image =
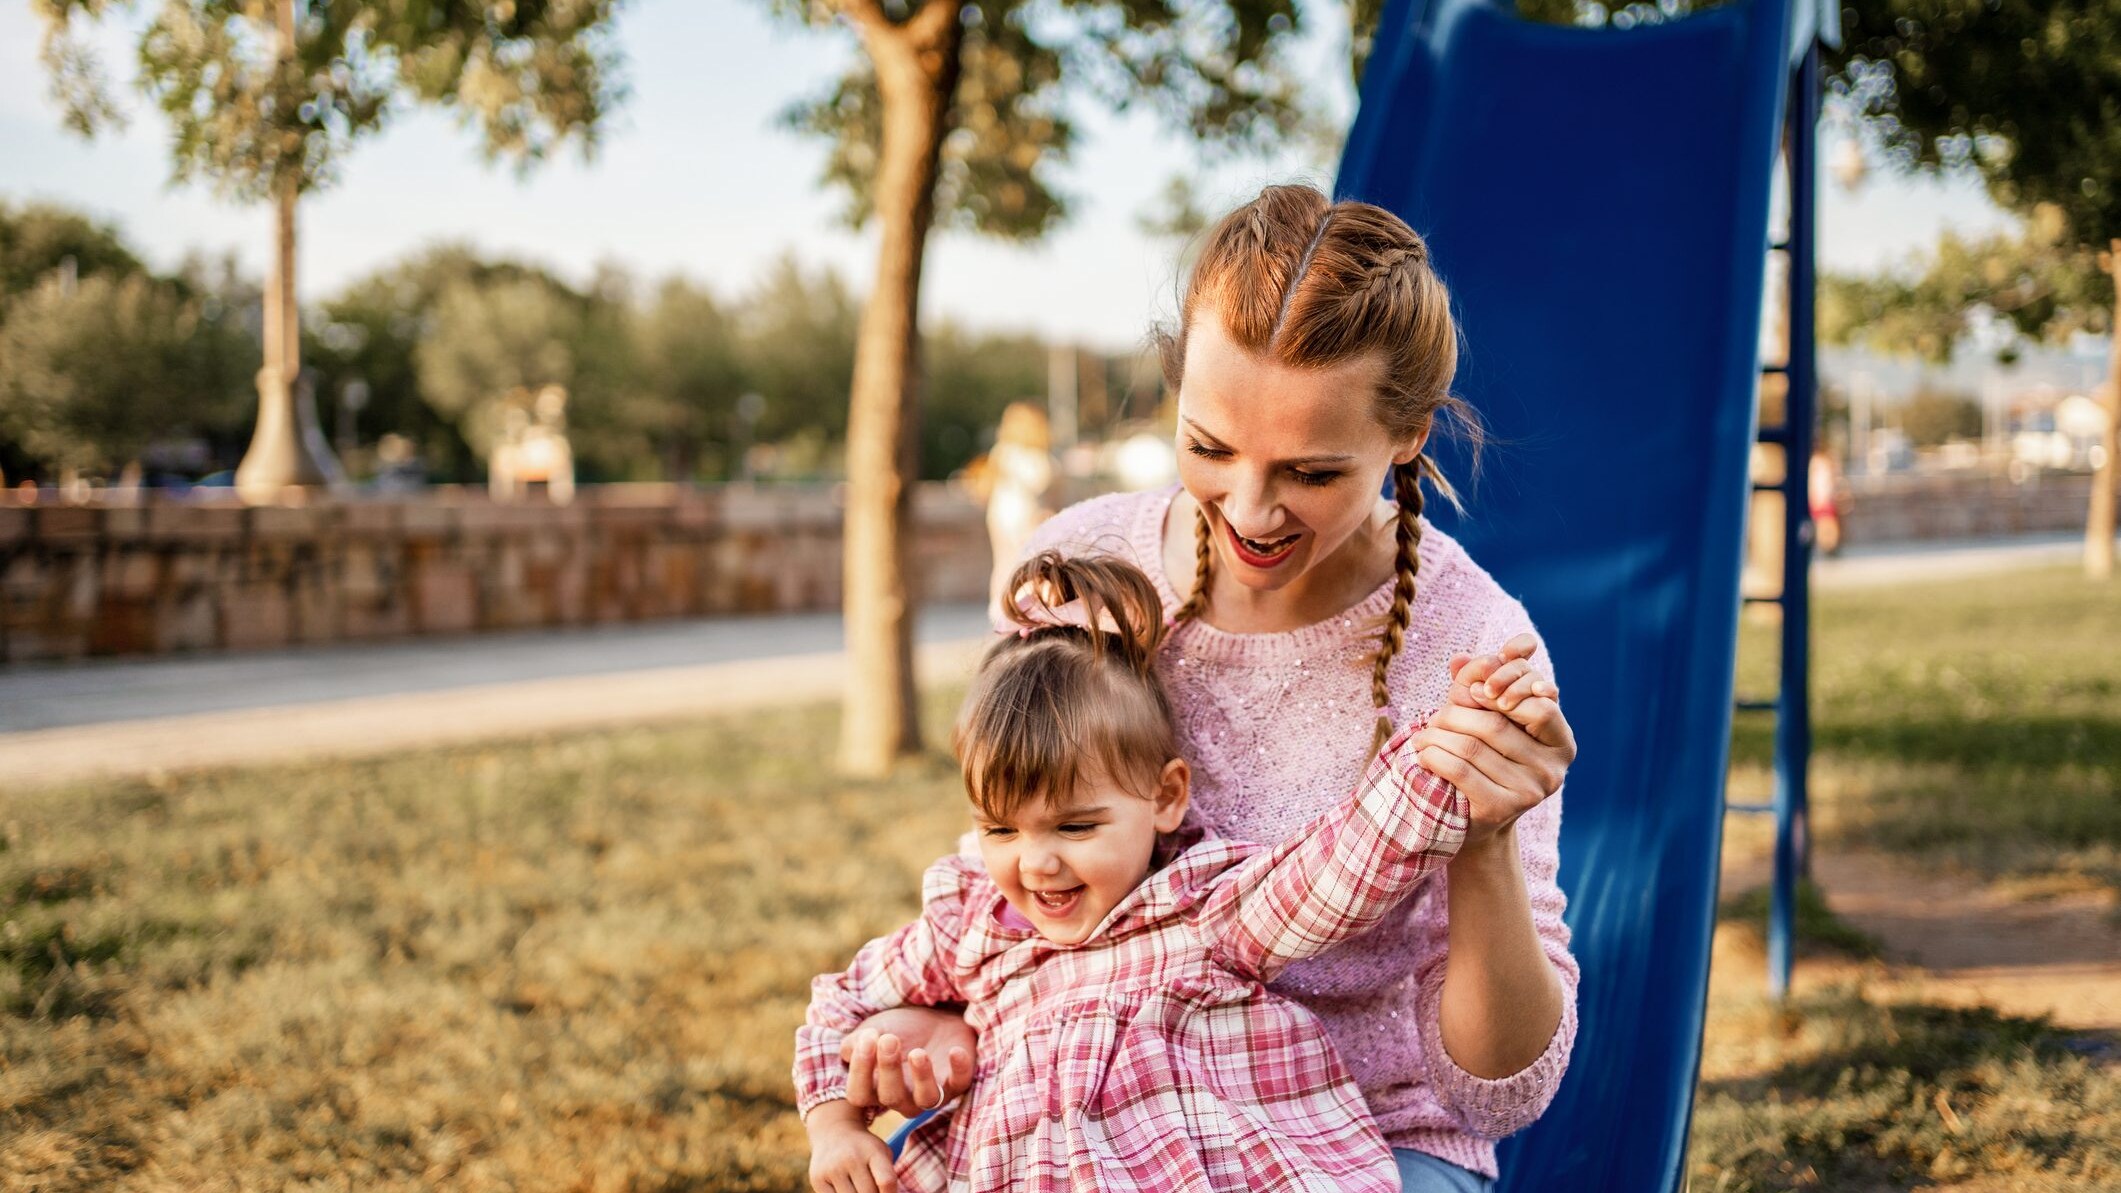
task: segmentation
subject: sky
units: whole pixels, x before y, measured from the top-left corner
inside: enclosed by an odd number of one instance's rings
[[[818,185],[825,144],[776,127],[777,113],[830,83],[858,51],[848,33],[791,28],[771,20],[764,0],[634,0],[617,24],[631,92],[591,163],[570,152],[526,176],[481,162],[475,135],[442,112],[409,113],[346,158],[340,183],[303,201],[300,293],[309,302],[429,244],[446,240],[541,263],[579,283],[602,261],[650,278],[682,273],[724,297],[739,298],[785,253],[812,267],[831,266],[862,288],[873,273],[874,228],[852,233],[834,218],[842,200]],[[1194,150],[1145,114],[1115,115],[1087,102],[1076,110],[1079,149],[1060,175],[1062,190],[1078,200],[1071,223],[1036,246],[1013,247],[967,234],[944,233],[930,240],[922,313],[978,329],[1025,330],[1115,351],[1138,344],[1150,323],[1173,312],[1176,245],[1144,234],[1136,223],[1175,171],[1201,178],[1212,212],[1240,202],[1265,182],[1304,178],[1328,186],[1331,165],[1292,154],[1200,172]],[[188,252],[233,253],[248,271],[262,276],[269,247],[270,211],[221,202],[204,186],[171,187],[166,125],[131,92],[127,128],[86,142],[63,130],[36,53],[42,27],[25,0],[0,0],[0,200],[60,202],[111,222],[154,267],[171,268]],[[2008,224],[1974,184],[1901,180],[1874,174],[1854,195],[1829,181],[1821,185],[1821,265],[1842,270],[1874,269],[1931,244],[1946,226],[1972,232]],[[1319,102],[1344,121],[1356,106],[1346,72],[1342,6],[1311,1],[1302,7],[1312,31],[1294,51]],[[129,80],[130,58],[122,27],[102,35],[112,77]]]

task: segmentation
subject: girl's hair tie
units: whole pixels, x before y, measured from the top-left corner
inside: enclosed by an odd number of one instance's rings
[[[1093,619],[1085,600],[1081,597],[1054,604],[1052,585],[1029,579],[1017,588],[1010,601],[1016,612],[1016,625],[1000,627],[997,632],[1005,635],[1013,632],[1018,638],[1028,638],[1034,633],[1049,629],[1074,628],[1118,635],[1124,632],[1108,607],[1099,607]]]

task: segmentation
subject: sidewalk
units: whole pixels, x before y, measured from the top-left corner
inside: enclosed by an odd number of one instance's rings
[[[838,614],[812,613],[406,641],[261,653],[0,668],[0,787],[324,755],[373,754],[414,747],[835,699],[843,688],[845,667]],[[1852,588],[2066,564],[2079,558],[2081,536],[2046,535],[2005,540],[1853,546],[1842,557],[1814,561],[1816,588]],[[957,604],[923,608],[918,631],[920,673],[930,679],[968,675],[989,631],[979,605]]]
[[[106,662],[0,670],[0,774],[7,784],[40,785],[108,775],[332,755],[376,754],[412,747],[836,699],[846,678],[840,621],[836,614],[801,614],[297,650],[258,655]],[[917,631],[919,673],[928,680],[968,674],[988,638],[984,610],[975,604],[924,608]]]
[[[1814,589],[1846,589],[1872,587],[1923,580],[1944,580],[2030,568],[2076,564],[2082,560],[2084,536],[2080,532],[1941,542],[1923,541],[1869,545],[1851,544],[1839,557],[1814,556],[1812,578]]]

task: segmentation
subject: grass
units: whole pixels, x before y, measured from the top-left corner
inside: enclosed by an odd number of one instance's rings
[[[2121,588],[2088,584],[2075,569],[2045,569],[1925,586],[1827,593],[1815,598],[1813,648],[1814,760],[1810,778],[1815,829],[1822,846],[1859,844],[2037,888],[2074,883],[2121,890]],[[1733,789],[1763,799],[1771,789],[1773,716],[1742,712],[1733,734]],[[1773,692],[1778,662],[1775,627],[1748,622],[1740,632],[1739,689],[1749,694]]]
[[[953,769],[933,756],[884,785],[837,782],[818,762],[835,717],[812,709],[342,763],[208,772],[11,795],[0,811],[0,1190],[219,1189],[801,1190],[805,1157],[786,1070],[809,979],[914,911],[919,870],[952,842],[963,814]],[[1820,604],[1817,791],[1820,832],[2035,883],[2058,873],[2115,881],[2117,729],[2114,601],[2059,573],[1917,591],[1836,594]],[[1780,1009],[1759,998],[1755,906],[1728,906],[1719,970],[1690,1171],[1700,1190],[2121,1187],[2121,1104],[2111,1050],[2039,1022],[1895,1002],[1867,979],[1874,963],[1817,952],[1806,963],[1838,977]],[[1766,786],[1764,729],[1740,725],[1733,786]],[[1809,898],[1809,939],[1864,947]],[[1742,665],[1758,691],[1765,636],[1751,628]],[[949,709],[941,696],[926,709],[936,741]]]
[[[919,870],[954,841],[960,800],[954,771],[932,758],[890,785],[848,785],[823,776],[816,762],[834,717],[816,710],[354,763],[218,772],[10,797],[0,876],[0,1189],[794,1190],[803,1187],[804,1146],[790,1106],[788,1062],[809,979],[915,910]]]

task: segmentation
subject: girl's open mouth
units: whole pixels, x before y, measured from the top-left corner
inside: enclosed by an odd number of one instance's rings
[[[1240,535],[1225,522],[1225,527],[1234,552],[1240,561],[1257,568],[1272,568],[1287,559],[1302,535],[1296,534],[1265,540],[1255,540]]]
[[[1057,917],[1065,916],[1075,908],[1085,888],[1079,885],[1062,891],[1029,891],[1037,905],[1049,915]]]

